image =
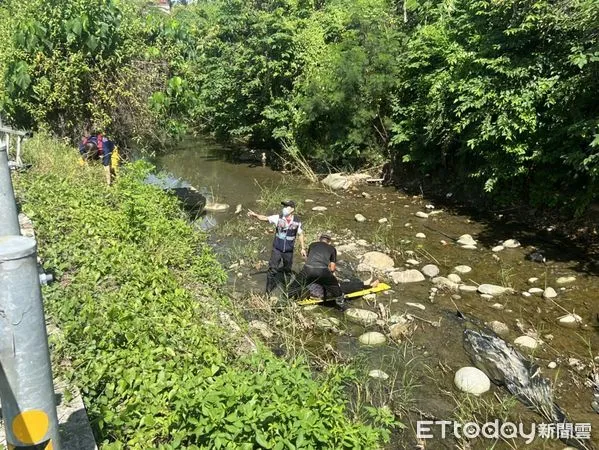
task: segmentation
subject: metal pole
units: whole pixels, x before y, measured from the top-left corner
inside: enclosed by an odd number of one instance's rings
[[[10,169],[8,165],[7,147],[0,144],[0,236],[13,235],[20,235],[20,228],[14,193],[12,185]]]
[[[0,236],[0,395],[8,449],[45,449],[60,450],[57,415],[48,344],[37,263],[36,240],[20,236]]]

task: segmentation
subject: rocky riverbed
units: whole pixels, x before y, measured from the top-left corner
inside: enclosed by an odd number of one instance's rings
[[[409,388],[410,397],[397,413],[410,424],[423,417],[456,420],[467,415],[467,395],[460,392],[473,385],[480,410],[498,408],[511,398],[505,389],[491,384],[488,388],[478,372],[471,370],[459,371],[474,364],[463,349],[464,323],[455,315],[458,310],[484,323],[541,369],[538,375],[551,380],[557,402],[573,422],[588,423],[599,432],[599,416],[594,410],[592,377],[599,362],[596,297],[599,292],[599,282],[591,256],[571,247],[548,229],[540,234],[514,224],[503,224],[499,218],[480,220],[480,212],[465,214],[458,209],[368,182],[369,176],[346,178],[334,176],[335,185],[308,185],[303,180],[251,164],[234,164],[213,156],[221,149],[206,145],[200,148],[191,147],[162,157],[159,165],[195,186],[209,187],[217,202],[242,206],[208,214],[213,225],[211,238],[230,274],[230,288],[251,321],[249,326],[267,341],[274,342],[286,322],[257,295],[263,289],[265,268],[273,233],[264,223],[250,221],[243,212],[248,208],[261,212],[276,213],[276,195],[296,199],[309,238],[315,239],[321,231],[332,232],[339,254],[339,270],[342,277],[378,278],[391,284],[393,290],[351,302],[351,308],[343,312],[324,306],[292,307],[298,334],[313,352],[333,354],[342,362],[360,361],[360,374],[382,386],[386,396],[396,399]],[[543,420],[516,401],[509,413],[532,423]],[[394,448],[412,448],[419,443],[412,431],[397,438]],[[559,440],[549,440],[534,448],[565,448]],[[425,448],[453,448],[452,444],[439,441]],[[489,441],[472,441],[469,448],[487,448]],[[520,448],[500,442],[495,448]],[[301,267],[301,257],[296,256],[296,268]],[[268,306],[269,314],[259,314]],[[405,386],[408,374],[412,382]]]

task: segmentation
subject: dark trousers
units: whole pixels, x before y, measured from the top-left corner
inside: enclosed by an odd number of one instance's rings
[[[301,287],[306,288],[312,283],[316,283],[322,286],[325,292],[325,298],[329,299],[342,297],[343,294],[337,279],[328,268],[312,268],[305,266],[298,275],[298,282]]]
[[[279,272],[282,272],[287,275],[291,273],[293,258],[293,251],[287,252],[282,252],[274,248],[273,248],[269,262],[269,266],[267,274],[266,293],[268,294],[273,291],[277,284],[277,277]],[[281,263],[282,261],[282,269],[279,268]]]
[[[359,291],[360,291],[367,288],[368,286],[364,284],[365,283],[358,279],[356,279],[345,282],[339,282],[341,290],[344,295]]]

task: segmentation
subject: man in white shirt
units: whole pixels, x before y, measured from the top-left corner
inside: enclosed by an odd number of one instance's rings
[[[273,243],[273,247],[269,263],[269,268],[267,276],[266,293],[270,294],[275,287],[280,266],[282,261],[282,267],[281,271],[286,274],[291,273],[296,238],[299,240],[301,248],[301,254],[305,259],[306,253],[304,237],[301,220],[294,214],[296,203],[292,200],[282,201],[283,208],[280,214],[267,216],[258,214],[250,210],[247,216],[254,217],[262,221],[267,221],[276,226],[275,235]]]

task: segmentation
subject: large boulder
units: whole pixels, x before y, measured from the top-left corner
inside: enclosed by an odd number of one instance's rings
[[[330,174],[321,181],[325,186],[329,187],[334,190],[347,189],[352,186],[353,182],[351,178],[347,176],[337,173],[333,174]]]
[[[358,266],[358,271],[366,272],[372,270],[384,271],[390,269],[394,267],[394,262],[392,258],[382,252],[372,251],[364,254]]]
[[[464,392],[476,395],[480,395],[486,392],[490,389],[490,380],[486,374],[476,367],[461,367],[456,373],[454,377],[454,383],[458,389]]]
[[[185,209],[192,215],[197,215],[201,213],[207,202],[207,198],[194,187],[185,181],[166,174],[158,176],[150,173],[143,182],[153,185],[163,190],[172,192],[180,201]]]

